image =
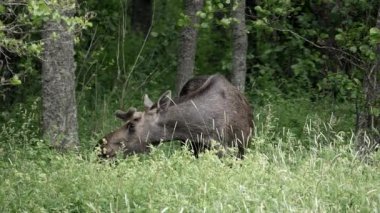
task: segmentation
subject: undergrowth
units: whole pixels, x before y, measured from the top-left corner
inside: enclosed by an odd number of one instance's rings
[[[353,149],[354,137],[353,132],[339,130],[339,119],[332,115],[326,120],[312,116],[308,117],[303,125],[301,138],[288,128],[281,127],[273,112],[274,107],[268,106],[256,113],[256,135],[244,161],[226,157],[220,160],[212,151],[204,153],[196,160],[187,149],[168,143],[153,149],[150,154],[134,156],[112,162],[100,162],[89,145],[82,147],[82,151],[70,153],[59,153],[49,148],[46,142],[39,140],[34,118],[30,119],[34,111],[20,108],[18,111],[21,116],[19,122],[24,123],[21,127],[11,120],[1,126],[0,165],[0,212],[125,212],[205,212],[274,212],[293,211],[302,212],[347,211],[376,212],[380,210],[380,153],[374,153],[371,163],[361,162]],[[86,139],[88,144],[96,144],[97,136],[110,129],[116,123],[109,117],[105,127],[99,127],[99,132],[93,134]]]

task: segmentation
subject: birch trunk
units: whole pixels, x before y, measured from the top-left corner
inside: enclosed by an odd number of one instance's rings
[[[48,21],[44,23],[44,30],[42,34],[44,41],[44,54],[42,62],[42,87],[43,121],[43,130],[44,138],[52,144],[52,146],[60,150],[64,150],[73,148],[77,146],[79,141],[78,136],[77,113],[75,94],[75,72],[76,66],[74,58],[74,36],[68,29],[67,25],[62,21],[58,22],[52,21]],[[73,14],[74,11],[70,11],[64,15]]]
[[[232,31],[233,46],[232,67],[232,84],[236,86],[240,91],[244,92],[245,88],[246,74],[247,69],[246,66],[246,58],[248,42],[247,37],[245,21],[245,0],[235,0],[233,5],[237,5],[236,9],[232,11],[232,17],[238,21],[232,25]]]

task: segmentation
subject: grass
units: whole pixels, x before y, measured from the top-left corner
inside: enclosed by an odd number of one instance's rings
[[[213,151],[202,154],[199,159],[195,159],[185,148],[180,148],[169,143],[161,146],[148,155],[135,156],[125,159],[120,159],[115,163],[97,161],[95,154],[87,148],[77,153],[60,154],[48,148],[43,141],[39,140],[30,132],[36,122],[27,115],[17,134],[11,124],[3,125],[0,134],[5,139],[0,146],[0,212],[182,212],[343,212],[376,212],[380,211],[380,152],[375,153],[370,164],[360,161],[352,150],[354,135],[348,131],[337,130],[339,119],[330,118],[325,122],[314,117],[305,121],[302,138],[287,128],[279,128],[275,118],[268,108],[257,116],[257,135],[243,162],[232,158],[218,159]],[[96,143],[95,139],[89,138],[89,144]]]

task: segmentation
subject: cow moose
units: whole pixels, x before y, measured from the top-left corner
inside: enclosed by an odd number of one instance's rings
[[[122,127],[108,134],[101,139],[98,144],[100,151],[99,156],[105,158],[111,158],[115,156],[118,151],[122,151],[125,156],[132,154],[149,152],[150,145],[157,145],[161,142],[176,140],[184,142],[189,141],[195,156],[198,157],[199,152],[215,147],[219,147],[218,155],[222,156],[223,150],[229,147],[237,147],[238,151],[237,157],[243,158],[244,153],[249,144],[253,128],[253,117],[251,108],[248,102],[241,92],[229,82],[226,78],[219,74],[208,76],[199,76],[189,80],[182,89],[179,97],[172,99],[170,90],[161,95],[157,102],[153,103],[146,94],[144,97],[144,111],[138,111],[132,107],[126,112],[118,110],[116,113],[116,117],[126,122]]]

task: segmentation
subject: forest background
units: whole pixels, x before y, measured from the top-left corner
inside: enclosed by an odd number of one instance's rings
[[[131,106],[142,107],[142,94],[148,94],[156,100],[164,90],[175,90],[181,30],[189,24],[189,17],[185,14],[183,2],[174,0],[78,1],[73,6],[71,15],[56,13],[54,7],[46,1],[32,0],[28,1],[2,1],[0,5],[0,147],[2,186],[4,192],[0,194],[2,210],[38,209],[79,211],[84,210],[146,209],[174,210],[227,209],[231,211],[247,209],[287,210],[298,209],[372,210],[380,208],[378,153],[371,157],[370,164],[363,164],[357,157],[362,115],[373,122],[365,127],[370,133],[360,140],[379,141],[380,109],[378,78],[380,74],[380,4],[377,0],[303,1],[270,0],[266,1],[246,1],[245,16],[247,40],[245,93],[254,110],[257,136],[246,164],[240,167],[225,168],[214,156],[207,154],[197,162],[176,145],[165,146],[147,157],[133,158],[116,167],[105,168],[94,162],[93,148],[100,137],[120,125],[113,115],[113,111]],[[65,20],[75,36],[75,83],[79,144],[79,152],[62,155],[49,148],[49,141],[43,140],[42,109],[42,65],[44,21],[55,18]],[[196,75],[220,73],[232,78],[233,48],[232,25],[239,22],[230,16],[235,1],[223,0],[205,0],[204,5],[196,14],[200,22],[193,26],[198,30],[194,71]],[[313,177],[327,169],[316,162],[326,165],[331,173],[325,180],[325,187],[318,188],[319,184]],[[152,183],[158,170],[171,178],[158,178],[153,192],[139,177],[143,176]],[[281,176],[301,178],[300,189],[296,180],[281,180]],[[267,192],[258,188],[258,182],[267,186]],[[181,168],[182,174],[174,173],[171,168]],[[207,173],[217,181],[209,183]],[[230,175],[233,183],[224,185]],[[251,169],[260,174],[252,178]],[[360,186],[351,186],[357,182],[365,182]],[[315,197],[308,192],[315,189]],[[200,175],[192,176],[195,169]],[[348,187],[340,190],[339,184]],[[74,194],[70,188],[78,188]],[[195,181],[185,183],[189,178]],[[375,88],[370,91],[368,84]],[[100,180],[108,178],[108,183]]]

